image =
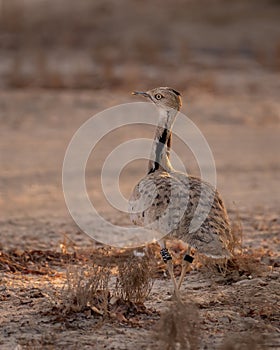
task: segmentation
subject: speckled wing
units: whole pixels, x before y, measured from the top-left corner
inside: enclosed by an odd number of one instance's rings
[[[229,257],[231,255],[228,248],[232,238],[230,225],[227,213],[223,202],[217,190],[207,183],[198,178],[179,173],[177,175],[183,184],[186,176],[188,178],[189,196],[189,201],[187,208],[177,229],[172,234],[178,238],[183,240],[199,252],[206,255],[214,258]],[[197,228],[196,227],[196,222],[198,222]]]
[[[149,229],[158,231],[166,235],[174,230],[179,224],[185,210],[182,210],[182,204],[188,202],[188,192],[186,187],[182,188],[182,185],[180,181],[170,173],[157,171],[147,176],[136,185],[130,199],[130,217],[132,222],[137,225],[144,226]]]
[[[216,258],[231,256],[228,250],[228,245],[231,240],[231,234],[229,222],[224,205],[217,191],[209,184],[198,178],[194,177],[175,171],[170,173],[160,171],[156,171],[143,179],[136,185],[130,199],[130,217],[132,222],[137,225],[161,232],[163,236],[168,235],[173,236],[184,241],[201,253]]]

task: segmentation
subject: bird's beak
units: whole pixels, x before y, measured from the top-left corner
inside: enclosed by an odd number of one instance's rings
[[[148,97],[149,99],[150,95],[148,93],[144,92],[135,91],[131,93],[133,94],[131,95],[140,95],[144,97]]]

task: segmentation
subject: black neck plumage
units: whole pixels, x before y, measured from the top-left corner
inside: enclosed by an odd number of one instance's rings
[[[156,144],[155,153],[155,157],[154,161],[151,162],[151,165],[148,170],[148,174],[150,174],[154,172],[160,168],[162,158],[165,156],[169,158],[170,157],[171,139],[172,136],[171,131],[166,128],[164,128],[162,132],[159,136],[159,137],[155,139]],[[166,155],[163,154],[165,151]]]

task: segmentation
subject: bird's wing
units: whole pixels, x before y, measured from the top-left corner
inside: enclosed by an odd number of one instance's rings
[[[212,186],[198,178],[179,173],[171,173],[157,172],[143,178],[135,188],[130,199],[131,220],[134,224],[142,226],[161,232],[164,236],[169,234],[184,241],[202,253],[214,257],[228,256],[227,246],[231,238],[230,227],[226,211],[223,203],[218,193]]]

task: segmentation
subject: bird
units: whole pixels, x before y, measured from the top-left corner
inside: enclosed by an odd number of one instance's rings
[[[219,192],[210,184],[198,177],[177,171],[173,168],[170,159],[170,155],[172,135],[172,130],[176,117],[182,106],[181,94],[175,89],[168,87],[160,87],[145,91],[133,91],[132,95],[145,97],[156,106],[159,114],[158,123],[156,128],[146,175],[136,184],[129,199],[129,205],[130,219],[132,223],[160,233],[160,238],[158,242],[161,248],[161,256],[165,263],[173,284],[175,297],[181,298],[179,291],[188,269],[194,258],[192,251],[196,251],[201,254],[215,259],[222,258],[229,259],[232,255],[231,251],[232,233],[226,208]],[[178,284],[173,271],[172,257],[166,245],[167,240],[172,237],[178,239],[187,244],[182,263],[181,273]],[[193,230],[192,222],[198,222],[203,221]]]

